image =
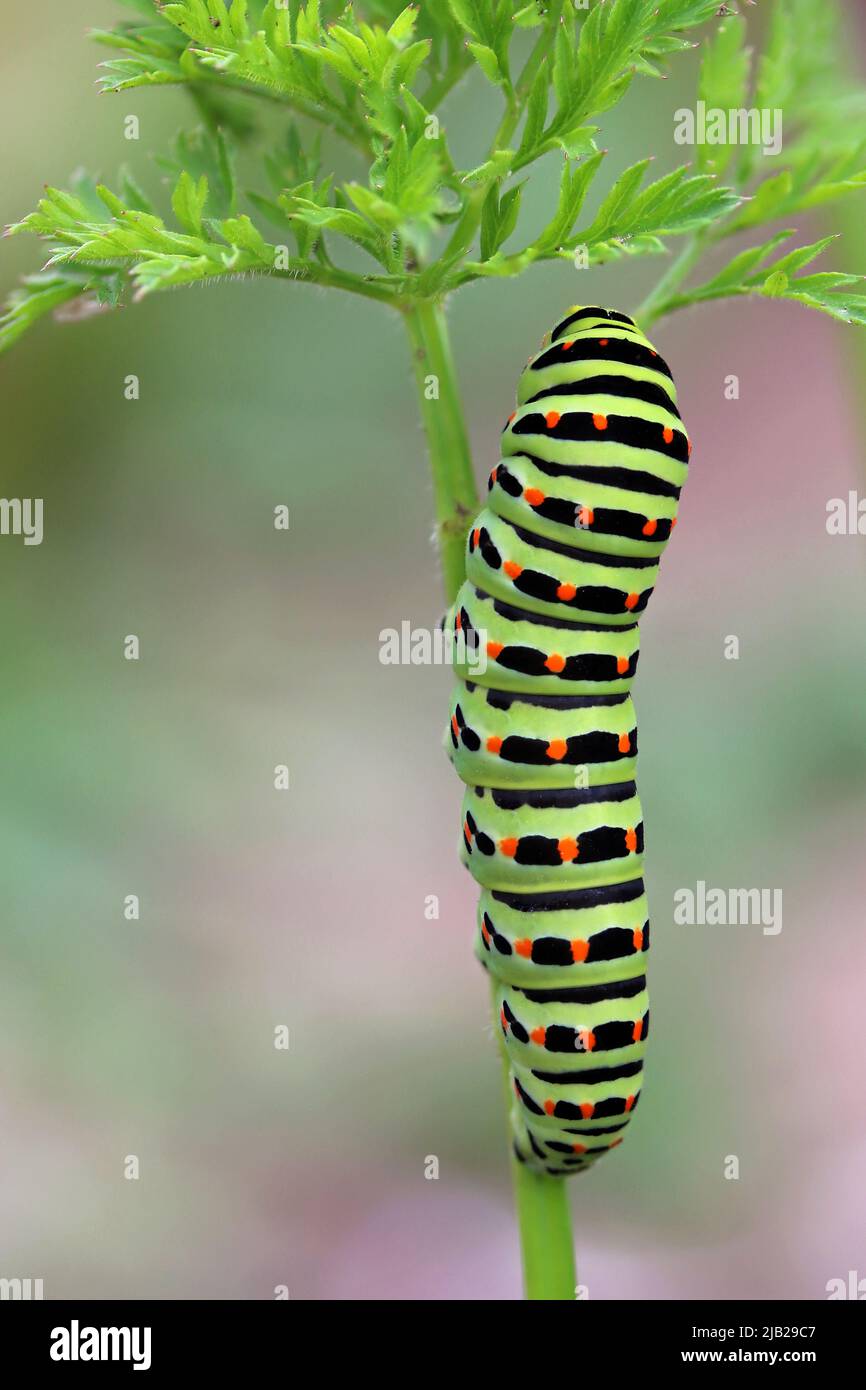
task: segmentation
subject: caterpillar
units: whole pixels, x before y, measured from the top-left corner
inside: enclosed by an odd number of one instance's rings
[[[504,428],[500,461],[489,475],[487,504],[468,531],[465,581],[442,623],[452,639],[457,679],[445,747],[465,788],[460,856],[480,886],[475,953],[491,975],[514,1096],[510,1118],[514,1151],[519,1160],[554,1176],[583,1171],[619,1142],[640,1098],[649,1015],[645,968],[651,930],[643,878],[644,826],[636,787],[637,727],[630,691],[638,660],[638,623],[655,585],[660,557],[676,524],[678,503],[691,452],[670,369],[627,314],[595,307],[572,306],[519,378],[516,408]]]

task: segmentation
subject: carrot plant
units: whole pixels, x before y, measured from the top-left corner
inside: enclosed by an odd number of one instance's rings
[[[12,294],[0,323],[1,348],[49,313],[74,320],[180,286],[252,275],[269,277],[292,294],[300,281],[374,300],[403,317],[430,457],[443,581],[450,602],[463,579],[466,528],[479,503],[445,310],[450,297],[474,281],[523,275],[539,262],[563,262],[563,303],[575,298],[575,268],[655,256],[665,268],[635,317],[643,329],[674,312],[717,299],[750,296],[793,300],[847,323],[866,324],[861,276],[813,269],[834,238],[805,243],[794,230],[802,215],[854,192],[866,183],[866,97],[856,86],[840,82],[835,7],[831,0],[774,0],[759,54],[747,46],[745,18],[717,0],[435,0],[404,8],[399,0],[370,0],[348,7],[336,0],[118,0],[126,15],[92,37],[109,52],[100,69],[104,93],[170,85],[186,90],[196,123],[157,158],[170,180],[169,207],[125,171],[110,186],[82,173],[66,189],[46,188],[37,208],[8,231],[34,233],[48,243],[45,263]],[[699,41],[703,47],[698,92],[683,121],[685,163],[653,179],[647,157],[610,181],[600,137],[605,117],[635,83],[645,83],[646,100],[669,64]],[[516,1165],[514,1175],[528,1296],[561,1299],[574,1297],[575,1277],[565,1186]],[[473,133],[478,161],[465,168],[449,140],[448,98],[459,83],[488,84],[498,103],[491,130]],[[539,228],[521,208],[523,189],[545,159],[561,165],[558,197]],[[234,170],[240,150],[262,153],[258,187],[240,191]],[[761,118],[778,114],[784,133],[771,159],[760,149]],[[355,171],[347,180],[328,170],[336,162]]]

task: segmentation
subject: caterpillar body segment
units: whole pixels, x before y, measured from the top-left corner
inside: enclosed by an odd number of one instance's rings
[[[475,953],[493,978],[498,1019],[511,1069],[513,1143],[519,1159],[556,1176],[583,1170],[618,1143],[639,1101],[650,1016],[645,976],[651,929],[643,878],[644,826],[636,785],[637,727],[630,691],[639,656],[639,621],[656,583],[660,556],[674,529],[691,450],[669,368],[630,318],[615,311],[578,306],[571,309],[519,378],[516,408],[503,431],[502,457],[489,475],[487,504],[468,531],[466,581],[443,624],[467,645],[457,648],[456,681],[445,748],[465,786],[460,855],[480,886]]]
[[[604,703],[564,697],[536,702],[509,692],[496,692],[471,682],[464,682],[455,693],[450,720],[452,760],[461,779],[472,789],[501,787],[505,763],[509,788],[556,788],[575,791],[578,775],[586,786],[602,786],[620,780],[633,780],[636,772],[637,738],[636,716],[630,696],[626,694],[607,698]]]
[[[515,988],[556,991],[592,990],[595,994],[618,987],[620,978],[635,980],[643,976],[650,939],[648,907],[642,878],[627,883],[570,893],[548,894],[544,898],[482,890],[478,904],[476,955],[497,976],[496,957],[506,957],[508,980]]]
[[[466,640],[466,648],[455,645],[455,672],[469,682],[483,683],[501,695],[513,692],[535,697],[607,697],[628,694],[638,659],[639,637],[635,621],[613,630],[565,618],[555,621],[498,600],[466,583],[462,586],[456,602],[444,621],[455,637],[462,633]],[[479,660],[487,668],[480,674]]]
[[[634,781],[576,790],[510,791],[488,788],[468,789],[463,801],[463,833],[462,856],[479,884],[496,890],[545,892],[601,886],[642,874],[643,829],[642,814]]]
[[[470,535],[467,562],[467,579],[494,597],[542,616],[591,623],[601,616],[613,626],[629,626],[647,605],[657,573],[658,561],[655,557],[613,558],[605,552],[588,550],[536,535],[496,516],[490,508],[480,514]]]
[[[584,550],[604,552],[613,537],[621,556],[658,557],[670,536],[676,514],[677,499],[632,487],[626,499],[612,481],[606,483],[596,475],[579,480],[570,478],[564,472],[552,475],[541,470],[540,461],[525,455],[515,455],[501,461],[488,477],[488,492],[496,492],[494,510],[505,519],[524,529],[532,529],[536,535],[578,546]]]

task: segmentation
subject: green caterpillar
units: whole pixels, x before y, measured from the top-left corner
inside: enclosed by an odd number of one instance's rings
[[[516,410],[503,431],[502,459],[490,475],[488,503],[468,533],[466,581],[444,622],[455,641],[457,684],[446,741],[450,758],[464,783],[462,858],[481,887],[476,952],[493,978],[515,1097],[512,1111],[513,1147],[519,1159],[555,1176],[585,1169],[617,1143],[639,1100],[649,1017],[645,964],[649,941],[648,907],[642,878],[644,831],[636,784],[637,729],[630,691],[638,659],[638,623],[653,590],[660,556],[672,532],[690,454],[670,370],[630,318],[615,311],[575,306],[555,329],[519,379]]]

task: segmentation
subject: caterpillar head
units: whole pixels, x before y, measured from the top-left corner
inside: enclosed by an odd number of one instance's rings
[[[597,306],[572,305],[566,312],[562,320],[557,323],[549,335],[549,342],[554,343],[565,337],[587,329],[598,329],[606,326],[612,329],[639,331],[633,319],[621,312]]]

